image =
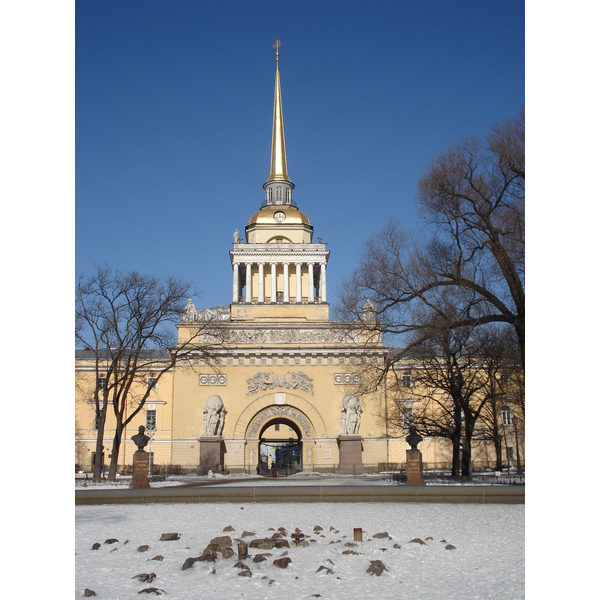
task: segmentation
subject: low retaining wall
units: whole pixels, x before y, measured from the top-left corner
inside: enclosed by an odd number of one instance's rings
[[[321,486],[317,485],[297,486],[240,486],[229,485],[212,487],[204,486],[180,486],[145,489],[75,490],[75,505],[154,503],[270,503],[293,502],[406,502],[429,503],[484,503],[523,504],[525,500],[525,486],[402,486],[398,485],[384,486]]]

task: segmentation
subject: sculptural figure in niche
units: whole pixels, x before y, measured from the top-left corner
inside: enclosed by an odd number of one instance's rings
[[[224,420],[227,411],[225,409],[221,398],[217,395],[213,395],[208,397],[205,408],[203,412],[204,428],[203,426],[202,436],[205,437],[221,436],[223,430]]]
[[[357,435],[359,431],[362,409],[359,399],[355,394],[344,396],[341,417],[341,422],[340,435]]]

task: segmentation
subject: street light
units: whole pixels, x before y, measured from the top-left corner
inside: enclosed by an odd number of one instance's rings
[[[152,441],[154,436],[156,432],[155,430],[150,430],[146,432],[148,433],[147,434],[150,438],[148,441],[148,452],[149,456],[148,469],[148,475],[150,478],[153,474],[153,457],[151,447]]]

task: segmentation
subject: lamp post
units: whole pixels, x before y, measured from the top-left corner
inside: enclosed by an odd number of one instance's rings
[[[502,419],[502,426],[504,437],[506,453],[507,463],[507,473],[509,478],[509,482],[511,482],[511,473],[510,468],[511,470],[510,461],[510,456],[506,431],[506,427],[504,421],[504,419]]]
[[[151,477],[153,473],[153,457],[151,447],[152,441],[155,434],[155,430],[150,430],[146,432],[148,433],[147,434],[150,438],[148,442],[148,452],[149,456],[148,467],[148,476]]]
[[[517,474],[520,475],[522,474],[522,470],[521,468],[519,448],[518,439],[518,418],[514,415],[513,420],[515,432],[516,455],[517,467]]]

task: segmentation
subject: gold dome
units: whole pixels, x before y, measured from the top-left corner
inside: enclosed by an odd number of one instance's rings
[[[303,212],[292,206],[286,205],[268,205],[254,213],[248,222],[248,225],[258,224],[275,226],[279,224],[283,226],[296,225],[311,225],[309,218]],[[276,213],[283,213],[286,219],[275,218]]]

